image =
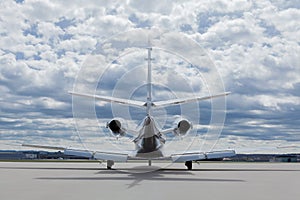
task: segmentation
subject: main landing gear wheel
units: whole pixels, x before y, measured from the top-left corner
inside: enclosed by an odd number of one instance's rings
[[[114,161],[110,160],[107,160],[107,169],[111,170],[113,165],[114,165]]]
[[[187,161],[185,162],[185,166],[186,166],[188,170],[192,170],[192,161]]]

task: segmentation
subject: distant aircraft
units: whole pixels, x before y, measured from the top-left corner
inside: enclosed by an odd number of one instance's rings
[[[166,153],[162,148],[166,142],[166,140],[163,136],[167,133],[172,133],[181,136],[186,135],[192,127],[191,122],[185,119],[180,120],[175,127],[163,130],[159,130],[157,123],[151,113],[151,109],[173,105],[199,101],[205,100],[228,95],[230,92],[223,93],[209,96],[174,99],[154,102],[152,98],[151,55],[152,47],[148,47],[148,56],[147,93],[147,97],[146,102],[139,101],[105,96],[92,95],[88,94],[73,92],[68,92],[72,95],[96,99],[102,101],[113,103],[123,104],[136,107],[141,107],[146,108],[146,117],[143,119],[141,129],[132,132],[138,133],[137,137],[133,140],[136,149],[124,152],[107,152],[66,148],[58,147],[37,145],[23,144],[23,146],[38,148],[42,148],[58,150],[62,150],[67,155],[71,155],[97,159],[107,161],[107,169],[111,169],[115,162],[125,162],[129,160],[134,160],[138,159],[143,160],[148,160],[148,165],[151,165],[152,160],[168,160],[174,162],[184,162],[188,170],[192,170],[192,162],[195,161],[211,159],[215,159],[235,156],[235,151],[233,150],[202,152],[198,151],[190,152],[180,152]],[[126,133],[131,131],[125,129],[118,118],[115,118],[107,123],[107,128],[117,137],[124,136]]]

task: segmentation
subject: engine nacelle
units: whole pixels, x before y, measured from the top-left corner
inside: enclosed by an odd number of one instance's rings
[[[178,121],[177,125],[174,129],[174,133],[177,135],[183,136],[187,134],[188,133],[191,128],[192,130],[192,125],[189,121],[185,119],[182,119]]]
[[[108,122],[106,127],[110,129],[111,133],[115,136],[124,136],[126,133],[126,128],[124,127],[124,123],[122,119],[119,119],[115,118],[113,119],[109,122]]]

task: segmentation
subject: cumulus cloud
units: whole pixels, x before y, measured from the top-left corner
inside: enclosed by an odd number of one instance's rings
[[[235,1],[217,0],[193,1],[117,1],[75,1],[69,2],[24,0],[26,1],[4,1],[0,3],[0,86],[1,116],[0,125],[1,139],[19,139],[26,135],[56,135],[63,132],[70,138],[74,131],[69,121],[72,119],[71,98],[66,92],[73,89],[73,84],[82,66],[89,65],[89,70],[84,71],[85,79],[76,80],[85,85],[78,90],[97,89],[97,94],[110,95],[118,80],[125,84],[115,87],[115,95],[126,96],[125,92],[116,92],[126,87],[133,88],[132,98],[140,99],[143,94],[134,84],[143,84],[146,72],[143,68],[145,61],[137,59],[146,57],[146,52],[138,51],[130,55],[130,48],[126,49],[126,45],[145,47],[148,41],[144,30],[153,29],[151,37],[154,46],[160,43],[182,55],[193,55],[193,48],[181,45],[185,41],[166,39],[160,36],[172,32],[194,40],[203,48],[203,54],[191,56],[196,60],[180,60],[173,54],[161,51],[154,56],[161,61],[154,61],[154,72],[157,83],[157,98],[165,99],[164,95],[175,96],[160,89],[166,86],[179,89],[178,82],[188,80],[188,87],[204,95],[208,91],[205,85],[217,91],[221,83],[215,84],[217,73],[222,78],[226,89],[234,93],[227,98],[228,111],[223,136],[235,144],[249,140],[261,141],[256,144],[275,140],[279,143],[299,142],[299,103],[300,76],[299,55],[300,5],[298,1],[269,0],[259,1],[239,0]],[[136,29],[135,41],[124,38],[122,42],[103,43],[118,34]],[[212,102],[200,103],[202,126],[208,125],[211,114],[210,109]],[[101,80],[98,76],[104,68],[97,65],[103,63],[110,63],[110,68]],[[189,67],[190,62],[196,62],[201,60],[201,70],[197,72]],[[117,61],[112,60],[121,49],[128,53]],[[109,113],[110,105],[98,104],[98,108],[103,108],[105,113]],[[92,84],[99,79],[103,83],[100,87]],[[131,75],[121,75],[127,71],[132,71]],[[95,66],[99,67],[99,72],[94,71]],[[210,66],[215,66],[216,70],[212,71]],[[44,124],[49,118],[51,123]],[[123,64],[129,67],[122,68]],[[167,67],[172,64],[172,69]],[[176,72],[179,76],[173,76]]]

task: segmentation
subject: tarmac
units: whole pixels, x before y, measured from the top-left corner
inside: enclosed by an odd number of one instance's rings
[[[186,200],[190,199],[213,200],[221,199],[240,200],[278,200],[298,200],[300,196],[300,163],[258,163],[206,162],[198,164],[193,164],[193,171],[187,171],[183,163],[169,164],[171,163],[153,163],[153,166],[147,166],[147,162],[141,163],[134,162],[130,163],[116,163],[113,170],[107,170],[105,165],[97,163],[49,162],[0,162],[0,200],[51,200],[70,199],[74,200],[103,199],[116,199],[120,200],[129,199],[149,200],[174,199],[182,199]]]

